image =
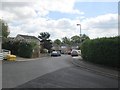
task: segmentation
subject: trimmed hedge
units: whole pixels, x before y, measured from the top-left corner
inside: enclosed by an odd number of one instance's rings
[[[31,58],[33,53],[33,48],[31,44],[26,42],[23,42],[19,44],[18,55],[18,56],[26,58]]]
[[[118,65],[119,56],[120,44],[120,37],[112,37],[110,38],[99,38],[91,40],[86,40],[81,46],[81,51],[83,59],[94,63],[105,65],[115,67],[119,66]]]
[[[15,42],[10,41],[6,41],[8,42],[4,42],[2,45],[2,48],[5,49],[6,49],[10,50],[12,54],[22,57],[27,58],[31,58],[33,53],[33,50],[36,45],[34,42],[18,41],[13,41]]]

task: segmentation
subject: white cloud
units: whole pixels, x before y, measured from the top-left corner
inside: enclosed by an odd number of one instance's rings
[[[37,15],[34,10],[35,9],[33,9],[29,7],[20,8],[16,7],[17,8],[13,9],[13,11],[18,17],[19,18],[20,17],[21,19],[25,18],[23,19],[27,18],[36,17]]]
[[[53,39],[65,37],[65,36],[70,37],[74,35],[79,35],[79,28],[75,25],[78,23],[80,23],[82,27],[82,32],[84,32],[88,34],[90,38],[102,37],[109,36],[113,36],[117,35],[118,31],[117,28],[117,24],[118,18],[117,14],[110,14],[102,15],[86,19],[84,16],[79,16],[82,14],[84,14],[84,12],[82,12],[74,8],[74,7],[76,0],[51,0],[39,0],[36,2],[23,3],[13,2],[14,3],[6,2],[3,5],[2,11],[0,8],[0,17],[3,17],[4,20],[8,22],[11,34],[9,35],[11,36],[15,36],[18,34],[25,34],[37,36],[41,32],[48,32],[51,34],[51,38]],[[47,15],[51,12],[49,11],[55,11],[63,13],[77,14],[76,20],[74,20],[63,18],[56,20],[50,19],[47,17],[45,16]],[[82,20],[82,21],[79,20],[83,19]]]
[[[119,2],[119,0],[74,0],[77,2]],[[1,0],[1,2],[34,2],[35,0],[5,0]],[[36,0],[37,1],[38,1],[40,0]]]
[[[70,1],[64,0],[51,0],[53,1],[49,0],[39,0],[35,3],[38,3],[34,5],[35,10],[36,10],[41,13],[42,11],[43,13],[41,14],[45,15],[49,13],[49,11],[55,11],[63,13],[79,14],[84,14],[84,12],[82,12],[74,8],[74,7],[76,0],[68,0]]]
[[[86,19],[81,23],[82,25],[82,29],[87,31],[89,36],[92,38],[99,37],[107,37],[114,36],[118,35],[118,15],[116,14],[105,14],[107,15],[102,15],[92,18]]]
[[[16,27],[16,32],[17,30],[16,34],[19,33],[28,34],[38,36],[40,32],[49,32],[51,35],[51,39],[61,38],[66,36],[69,37],[70,37],[74,35],[79,35],[79,27],[76,26],[77,23],[81,23],[80,22],[79,20],[72,20],[63,18],[61,19],[56,20],[41,18],[37,18],[35,19],[31,18],[33,19],[24,20],[23,24],[19,25],[20,28]],[[86,35],[87,34],[90,38],[105,37],[115,36],[118,35],[117,22],[117,14],[106,14],[108,15],[103,15],[92,18],[84,19],[86,20],[81,21],[82,30],[82,34],[84,31]],[[15,35],[15,25],[13,30],[13,32],[11,27],[11,36],[14,35]]]
[[[22,19],[26,19],[36,17],[37,15],[35,11],[31,6],[33,4],[29,3],[25,3],[11,2],[6,2],[2,3],[2,9],[0,10],[1,14],[0,12],[0,17],[1,17],[6,20],[9,21],[13,22],[11,21],[15,20],[18,21]]]
[[[36,16],[36,14],[39,16],[44,16],[48,15],[50,11],[55,11],[63,13],[79,14],[84,14],[84,12],[78,11],[80,10],[74,8],[75,2],[77,1],[73,0],[68,0],[70,1],[64,0],[51,0],[53,1],[47,0],[37,0],[33,2],[1,2],[2,4],[2,10],[7,11],[7,12],[16,14],[16,16],[18,16],[20,18],[24,18],[25,16],[25,19],[27,15],[28,17],[28,18]]]
[[[14,19],[18,17],[13,13],[8,12],[0,10],[0,18],[2,18],[9,23],[10,22]]]
[[[118,17],[118,15],[116,14],[105,14],[107,15],[102,15],[92,18],[86,19],[83,21],[83,25],[84,23],[87,24],[88,28],[90,25],[90,27],[95,28],[107,28],[105,29],[111,28],[115,28],[118,22],[117,23]]]

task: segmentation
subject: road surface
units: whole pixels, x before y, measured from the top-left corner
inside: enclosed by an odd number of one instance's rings
[[[81,68],[79,68],[75,66],[71,63],[72,59],[72,57],[68,55],[64,55],[60,57],[46,57],[42,58],[39,60],[28,61],[20,62],[3,62],[3,88],[116,88],[118,87],[118,83],[117,79],[115,79],[104,76],[97,74],[94,73]]]

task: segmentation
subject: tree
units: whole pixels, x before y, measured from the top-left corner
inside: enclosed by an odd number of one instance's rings
[[[19,48],[17,53],[19,57],[20,56],[26,58],[31,58],[33,53],[33,48],[34,48],[32,43],[31,42],[29,43],[24,41],[19,43]]]
[[[69,38],[65,37],[62,38],[62,43],[66,44],[71,45],[71,40]]]
[[[80,37],[76,35],[72,37],[71,38],[71,43],[80,43]]]
[[[88,39],[90,39],[87,35],[83,34],[81,40],[82,38],[82,42]]]
[[[83,34],[81,37],[81,42],[83,43],[85,41],[89,39],[90,39],[87,35]],[[79,49],[81,49],[81,46],[82,44],[79,46]]]
[[[49,40],[50,34],[47,32],[41,32],[39,36],[37,37],[40,38],[41,44],[41,51],[43,51],[43,49],[47,49],[47,50],[51,51],[52,45],[50,38]]]
[[[7,23],[4,23],[6,22],[0,19],[0,31],[2,28],[2,33],[1,31],[2,35],[2,41],[5,42],[9,34],[10,34]]]
[[[57,39],[53,41],[55,42],[54,43],[58,45],[61,45],[62,42],[58,39]]]
[[[4,23],[6,22],[0,19],[0,25],[2,25],[2,37],[3,37],[7,38],[10,33],[8,27],[7,23]]]
[[[50,51],[51,51],[52,45],[52,44],[51,40],[45,40],[43,46],[44,44],[44,48]]]
[[[37,37],[44,41],[45,40],[49,39],[50,35],[48,32],[42,32],[41,31],[40,36]]]
[[[83,34],[81,37],[81,39],[80,36],[74,35],[76,36],[71,37],[71,42],[74,43],[80,43],[80,39],[81,40],[81,42],[85,41],[86,39],[90,39],[87,35]]]

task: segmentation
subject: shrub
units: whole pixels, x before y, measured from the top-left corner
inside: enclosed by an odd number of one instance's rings
[[[29,42],[29,43],[25,41],[17,41],[11,42],[13,41],[6,41],[8,42],[5,42],[2,44],[2,48],[10,50],[12,54],[20,56],[20,57],[31,58],[33,53],[33,50],[36,45],[34,42]]]
[[[21,42],[23,43],[20,43],[18,51],[18,55],[22,57],[29,58],[31,58],[32,57],[33,49],[31,44],[26,42]]]
[[[120,37],[112,37],[110,38],[99,38],[91,40],[86,40],[81,46],[81,50],[83,59],[88,61],[92,61],[91,62],[100,64],[110,66],[117,67],[118,65],[119,54],[120,46]]]

